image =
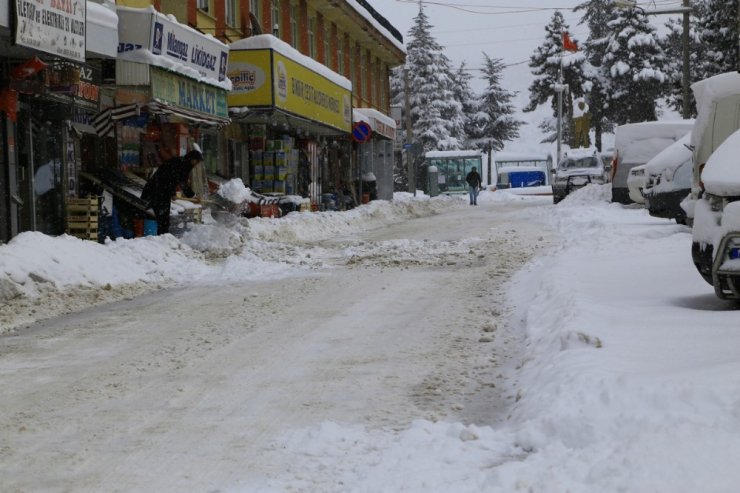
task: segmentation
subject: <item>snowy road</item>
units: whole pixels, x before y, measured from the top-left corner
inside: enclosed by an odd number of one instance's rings
[[[24,473],[0,476],[1,491],[253,491],[286,471],[301,479],[276,443],[282,432],[328,421],[362,425],[370,429],[405,429],[417,418],[489,425],[505,415],[516,394],[516,382],[508,381],[509,369],[517,364],[524,335],[513,335],[504,323],[510,308],[502,304],[501,286],[524,262],[556,241],[555,236],[531,220],[548,201],[532,201],[452,207],[442,214],[405,221],[353,237],[335,237],[295,247],[322,263],[323,269],[281,280],[224,284],[202,284],[163,290],[132,299],[53,319],[0,338],[0,462],[0,469]]]

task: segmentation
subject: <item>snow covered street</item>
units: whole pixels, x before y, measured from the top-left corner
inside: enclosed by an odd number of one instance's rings
[[[25,233],[0,250],[0,393],[0,490],[24,492],[100,491],[347,492],[617,492],[731,492],[740,480],[740,401],[740,337],[735,306],[718,300],[691,265],[689,229],[604,200],[604,187],[589,186],[553,206],[551,197],[518,197],[501,192],[481,194],[478,208],[459,198],[400,197],[392,203],[379,201],[345,213],[290,214],[285,218],[203,225],[182,239],[152,237],[102,244]]]

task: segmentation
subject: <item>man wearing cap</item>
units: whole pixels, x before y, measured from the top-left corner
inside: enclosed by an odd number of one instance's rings
[[[482,179],[480,175],[477,171],[477,167],[472,167],[470,172],[467,174],[465,179],[469,186],[470,205],[477,205],[477,198],[479,189],[482,184]]]
[[[157,235],[161,235],[169,232],[170,216],[170,206],[171,200],[179,186],[186,197],[192,198],[195,194],[188,183],[189,174],[193,168],[203,161],[203,154],[197,150],[192,150],[183,156],[171,158],[160,166],[147,182],[140,197],[153,209],[158,225]]]

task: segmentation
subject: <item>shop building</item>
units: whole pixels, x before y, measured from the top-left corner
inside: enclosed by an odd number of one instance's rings
[[[208,173],[216,170],[219,157],[224,151],[220,130],[229,125],[227,91],[232,86],[226,75],[229,47],[223,43],[180,23],[150,7],[140,9],[117,6],[119,41],[115,70],[114,83],[106,88],[111,95],[108,105],[97,114],[93,123],[98,134],[111,142],[112,154],[95,169],[81,176],[93,191],[105,195],[110,215],[109,230],[101,233],[113,237],[143,235],[142,222],[153,221],[148,207],[140,198],[146,180],[164,162],[173,157],[182,156],[198,144],[205,158],[204,167],[196,167],[191,175],[191,185],[199,199],[208,196]],[[197,219],[192,216],[200,206],[184,207],[182,216],[172,224],[176,227]]]
[[[54,235],[69,231],[69,205],[80,196],[79,173],[105,156],[104,143],[94,132],[90,122],[93,115],[98,112],[108,62],[117,56],[117,20],[114,3],[109,1],[62,3],[0,1],[0,244],[25,231],[37,231]]]
[[[236,44],[241,52],[260,49],[249,43],[241,44],[251,37],[270,36],[284,44],[276,43],[268,51],[293,60],[300,59],[303,70],[309,68],[315,83],[331,86],[344,79],[350,82],[350,107],[360,110],[355,121],[350,110],[349,126],[328,124],[324,116],[316,116],[313,109],[301,111],[294,107],[260,104],[253,108],[244,105],[245,93],[230,100],[231,117],[237,123],[224,130],[220,145],[221,152],[210,171],[221,178],[239,177],[259,191],[276,193],[289,192],[310,196],[316,207],[333,202],[337,208],[343,205],[342,195],[348,190],[354,203],[361,201],[362,175],[369,173],[379,177],[392,176],[392,159],[386,159],[384,128],[394,120],[382,118],[389,113],[389,70],[405,62],[405,51],[401,34],[365,0],[151,0],[119,0],[119,4],[134,7],[153,6],[162,13],[174,15],[179,21],[231,45],[233,58]],[[298,168],[302,160],[308,160],[310,187],[298,181],[290,187],[289,173],[264,173],[264,155],[251,152],[283,152],[298,151]],[[352,138],[352,124],[361,121],[379,129],[368,142],[361,143]],[[377,182],[378,198],[392,198],[392,185],[383,180]],[[266,142],[264,151],[256,149],[263,138]],[[279,75],[267,73],[273,82],[279,80]],[[242,86],[249,81],[237,78],[236,83]],[[236,56],[247,57],[246,52]]]

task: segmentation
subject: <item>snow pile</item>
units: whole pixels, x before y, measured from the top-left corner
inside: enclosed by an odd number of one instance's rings
[[[310,256],[310,252],[290,243],[316,241],[380,227],[412,217],[431,215],[452,207],[461,207],[465,202],[459,197],[437,197],[433,199],[423,195],[400,194],[395,202],[375,201],[346,212],[291,213],[281,219],[261,218],[247,219],[231,215],[231,221],[213,222],[206,213],[203,224],[195,225],[179,239],[169,235],[111,241],[101,244],[65,235],[53,237],[34,232],[24,232],[0,247],[0,332],[10,330],[20,324],[84,308],[86,303],[93,304],[112,301],[145,291],[179,283],[202,283],[265,278],[279,278],[326,266],[322,260]],[[249,190],[235,180],[224,185],[223,192],[236,200]],[[79,290],[96,292],[91,301],[78,299],[75,306],[63,300]],[[15,306],[1,304],[12,300],[22,300],[28,312],[21,316]],[[58,303],[51,303],[45,310],[41,301],[50,297],[58,299]],[[181,201],[183,206],[194,206],[186,201]]]
[[[250,189],[244,185],[242,179],[238,178],[236,179],[230,180],[220,185],[218,192],[218,194],[231,202],[238,204],[247,201],[256,202],[255,198]]]

